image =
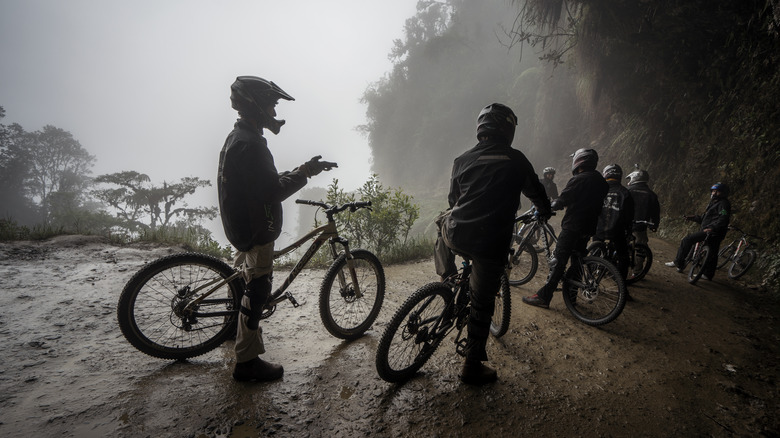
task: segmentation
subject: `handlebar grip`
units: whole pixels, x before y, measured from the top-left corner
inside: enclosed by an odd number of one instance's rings
[[[363,207],[371,206],[373,202],[369,201],[357,201],[359,202],[354,202],[353,205],[358,208]]]

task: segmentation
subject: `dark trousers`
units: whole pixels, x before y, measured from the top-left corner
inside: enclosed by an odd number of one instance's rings
[[[594,241],[601,241],[610,240],[614,246],[616,254],[616,266],[623,279],[626,279],[628,274],[630,262],[630,257],[628,247],[627,236],[620,234],[614,237],[600,236],[598,235],[593,238]]]
[[[506,267],[506,258],[494,259],[474,258],[472,262],[472,270],[469,283],[471,298],[471,308],[468,326],[468,336],[467,359],[483,361],[487,359],[486,344],[489,333],[490,325],[495,306],[495,300],[500,288],[501,276]]]
[[[548,303],[552,300],[553,294],[566,271],[566,266],[573,252],[577,251],[584,256],[587,251],[587,244],[590,236],[582,236],[581,233],[565,229],[562,229],[558,237],[553,259],[550,263],[550,273],[546,283],[537,293],[539,297]],[[572,266],[572,271],[578,271],[578,267]]]
[[[685,259],[695,244],[704,241],[707,237],[707,233],[700,231],[689,234],[682,239],[676,256],[674,262],[679,267],[683,266]],[[717,260],[717,256],[720,245],[724,237],[711,234],[707,243],[710,249],[708,257],[702,270],[702,274],[712,279],[716,270]]]

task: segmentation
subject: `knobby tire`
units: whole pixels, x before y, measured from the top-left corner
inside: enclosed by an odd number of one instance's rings
[[[513,244],[514,253],[510,256],[509,265],[508,281],[510,286],[520,286],[530,281],[535,275],[538,269],[538,255],[530,243],[526,242],[522,248],[516,245],[520,242],[516,241]]]
[[[727,274],[729,279],[737,279],[744,275],[752,265],[755,260],[757,255],[754,249],[747,249],[737,256],[730,267]]]
[[[694,254],[688,276],[688,280],[690,284],[695,284],[701,277],[703,273],[703,269],[705,265],[710,249],[709,245],[704,245],[700,250],[698,254]]]
[[[125,338],[140,351],[154,357],[165,359],[183,360],[204,354],[214,349],[235,334],[238,311],[244,288],[244,281],[240,276],[223,285],[196,308],[197,313],[222,312],[222,316],[211,316],[183,315],[182,310],[198,296],[189,295],[194,289],[212,280],[222,280],[236,272],[224,262],[208,255],[192,253],[185,253],[168,256],[149,263],[139,271],[128,281],[120,295],[117,311],[118,323]]]
[[[429,283],[413,293],[396,312],[387,326],[378,344],[375,363],[378,374],[383,380],[394,383],[408,380],[427,362],[448,332],[441,324],[445,322],[453,323],[452,307],[454,299],[452,290],[441,283]]]
[[[337,338],[349,340],[359,338],[371,327],[378,315],[383,303],[385,292],[385,276],[383,268],[378,258],[371,252],[361,249],[351,251],[353,265],[355,270],[359,288],[362,296],[357,299],[356,290],[347,262],[346,254],[342,254],[336,258],[324,277],[319,296],[319,311],[322,322],[327,331]],[[339,278],[339,273],[343,274],[345,282],[343,287]]]
[[[563,296],[566,307],[577,319],[588,325],[597,326],[609,323],[616,319],[624,309],[627,297],[627,287],[617,268],[611,263],[601,257],[587,256],[582,258],[582,264],[578,273],[573,269],[568,269],[563,282]],[[583,277],[580,281],[585,287],[576,286],[575,281],[578,274]]]
[[[496,296],[494,312],[490,326],[490,333],[497,338],[503,336],[508,330],[511,317],[511,297],[508,279],[506,273],[501,276],[500,288]]]

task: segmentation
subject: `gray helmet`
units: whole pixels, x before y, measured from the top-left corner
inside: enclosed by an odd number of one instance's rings
[[[266,113],[265,108],[270,105],[275,104],[279,99],[283,99],[291,101],[296,100],[273,82],[267,80],[256,76],[239,76],[231,86],[231,100],[232,108],[236,109],[241,115],[258,121],[263,127],[268,129],[277,134],[285,121],[274,119],[273,115]]]
[[[573,157],[572,164],[572,174],[576,175],[578,169],[582,168],[585,170],[595,170],[598,163],[598,154],[594,149],[586,148],[581,148],[571,155]]]
[[[632,172],[625,177],[629,181],[627,185],[631,185],[639,183],[649,183],[649,175],[647,171],[643,170],[637,168],[637,169]]]
[[[549,174],[555,175],[556,173],[556,169],[552,167],[545,167],[543,170],[543,176],[545,176]]]
[[[603,170],[602,174],[605,179],[615,179],[619,180],[622,178],[623,174],[622,168],[617,164],[611,164],[606,166]]]
[[[506,141],[507,143],[511,144],[513,139],[517,122],[517,118],[513,111],[508,107],[499,103],[493,103],[482,109],[478,116],[477,125],[477,138],[488,136],[497,137]]]

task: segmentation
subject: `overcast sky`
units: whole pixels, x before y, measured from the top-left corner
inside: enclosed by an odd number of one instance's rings
[[[26,131],[36,131],[48,124],[70,131],[86,150],[97,157],[93,175],[133,170],[148,174],[155,184],[194,175],[215,182],[218,154],[237,116],[229,102],[229,86],[238,75],[256,75],[274,81],[297,100],[293,102],[281,101],[277,107],[278,117],[288,121],[278,136],[266,133],[279,170],[289,170],[318,154],[339,164],[339,169],[315,178],[310,184],[324,186],[337,177],[342,187],[353,190],[368,178],[370,153],[365,140],[354,128],[365,122],[365,106],[358,102],[364,90],[392,67],[387,57],[395,39],[402,39],[404,21],[415,14],[416,0],[0,0],[0,104],[7,112],[3,124],[20,123]],[[215,188],[201,194],[192,204],[217,205]],[[222,230],[212,229],[220,240]]]

